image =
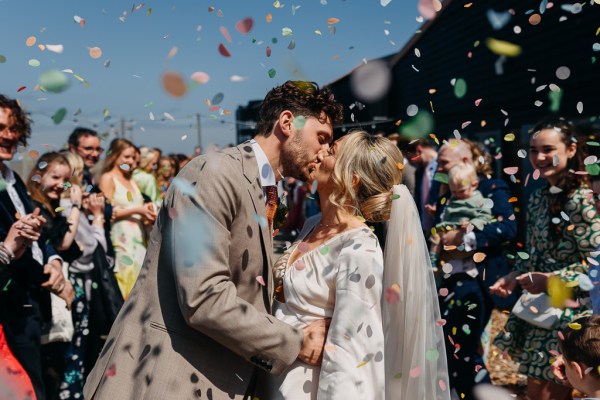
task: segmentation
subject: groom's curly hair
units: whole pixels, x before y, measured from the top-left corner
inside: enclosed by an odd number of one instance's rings
[[[14,128],[20,136],[19,141],[23,146],[27,146],[27,141],[31,134],[31,120],[26,112],[22,108],[18,101],[7,97],[1,94],[0,95],[0,108],[8,109],[12,112],[12,116],[14,119]]]
[[[312,117],[317,118],[320,122],[324,124],[328,117],[333,126],[340,124],[343,120],[343,106],[335,100],[332,92],[328,87],[320,88],[315,82],[301,81],[287,81],[283,85],[273,88],[266,96],[260,107],[258,121],[256,130],[259,135],[267,136],[272,132],[273,128],[281,113],[286,110],[290,111],[296,116]]]

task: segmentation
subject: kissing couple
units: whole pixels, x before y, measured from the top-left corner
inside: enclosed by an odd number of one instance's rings
[[[85,385],[85,399],[256,399],[450,399],[445,352],[433,272],[414,201],[401,181],[403,156],[393,142],[358,131],[333,142],[333,125],[342,122],[342,108],[328,88],[320,88],[312,82],[290,81],[269,91],[260,108],[256,138],[239,146],[195,158],[181,171],[167,193],[151,235],[141,274],[114,324],[105,345]],[[308,220],[297,240],[273,266],[272,255],[272,219],[276,206],[276,182],[287,175],[316,183],[322,214]],[[389,221],[385,252],[365,222]]]

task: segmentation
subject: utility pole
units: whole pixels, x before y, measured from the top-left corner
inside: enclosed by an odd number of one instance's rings
[[[120,134],[121,138],[125,138],[125,118],[123,117],[121,117],[120,122]]]
[[[200,113],[196,113],[197,129],[198,141],[198,145],[201,149],[202,146],[201,129],[201,118]]]

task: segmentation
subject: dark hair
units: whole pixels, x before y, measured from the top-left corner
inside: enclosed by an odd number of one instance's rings
[[[576,144],[576,152],[574,156],[567,160],[567,164],[565,169],[559,173],[558,180],[555,186],[563,190],[558,193],[550,195],[549,203],[550,217],[549,230],[553,239],[557,239],[561,233],[561,224],[555,224],[551,222],[553,217],[559,217],[565,206],[570,196],[579,188],[589,186],[589,179],[588,175],[575,174],[574,172],[581,171],[585,171],[584,159],[586,155],[586,148],[585,141],[579,138],[572,124],[568,122],[563,118],[553,117],[546,117],[536,124],[529,134],[531,138],[543,130],[549,129],[557,131],[560,135],[562,141],[567,148],[574,143]]]
[[[341,104],[335,101],[332,91],[328,88],[320,88],[315,82],[299,81],[287,81],[283,85],[273,88],[266,96],[259,109],[259,115],[256,129],[258,135],[268,136],[271,132],[275,123],[283,111],[290,110],[295,116],[314,117],[323,123],[327,120],[322,118],[323,113],[328,117],[332,125],[340,124],[343,120],[343,108]]]
[[[81,137],[86,136],[91,136],[98,137],[98,133],[96,131],[89,128],[83,127],[78,127],[73,130],[68,139],[68,142],[69,146],[74,146],[76,149],[79,145],[79,144]]]
[[[71,171],[71,167],[65,156],[57,152],[49,152],[44,154],[38,159],[36,164],[29,174],[26,184],[27,189],[30,195],[31,199],[43,205],[52,216],[56,216],[55,206],[58,204],[52,204],[52,203],[45,194],[40,182],[41,177],[48,172],[53,164],[62,164],[67,166]]]
[[[14,127],[20,136],[19,141],[23,146],[27,146],[27,141],[31,134],[31,120],[28,116],[28,113],[24,112],[23,110],[17,101],[0,94],[0,108],[10,109],[15,122]]]
[[[113,169],[117,160],[123,151],[129,148],[135,148],[134,144],[128,140],[123,138],[116,138],[110,143],[110,147],[104,162],[103,166],[102,173],[108,172]]]
[[[564,337],[560,342],[560,347],[566,362],[580,362],[593,369],[590,374],[597,378],[600,378],[600,373],[596,367],[600,364],[600,316],[595,315],[581,318],[574,321],[561,331]]]

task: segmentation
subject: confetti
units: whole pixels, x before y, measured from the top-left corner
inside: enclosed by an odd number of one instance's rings
[[[256,280],[261,286],[265,286],[265,282],[263,277],[262,276],[258,276],[257,275]]]
[[[454,94],[458,99],[462,98],[466,95],[467,91],[467,84],[465,80],[461,78],[458,78],[454,83]]]
[[[92,59],[97,59],[101,57],[102,56],[102,52],[101,48],[97,47],[91,47],[93,48],[89,48],[89,54]]]
[[[219,29],[221,33],[227,42],[231,44],[232,43],[232,39],[227,28],[223,26],[222,25]]]
[[[568,324],[568,327],[573,330],[580,330],[582,329],[582,325],[580,323],[574,322]]]
[[[328,24],[331,25],[337,24],[337,23],[341,21],[337,18],[329,18],[327,21]]]
[[[187,91],[187,86],[185,81],[179,73],[170,71],[164,73],[162,77],[162,81],[163,87],[168,94],[174,97],[181,97],[185,95]]]
[[[382,7],[386,7],[387,5],[391,3],[392,0],[380,0],[380,4]]]
[[[266,49],[266,56],[269,57],[271,56],[271,48],[267,46]]]
[[[230,53],[224,45],[221,42],[218,47],[218,50],[220,54],[224,57],[231,57],[231,55]]]
[[[520,46],[506,41],[499,40],[492,38],[488,38],[486,41],[486,45],[490,51],[498,55],[509,57],[515,57],[520,55],[522,50]]]
[[[61,108],[51,117],[55,125],[56,124],[57,125],[61,123],[65,117],[67,112],[67,109],[65,108]]]
[[[61,44],[54,45],[48,44],[45,46],[47,50],[58,54],[62,54],[64,50],[64,46]]]
[[[26,46],[30,47],[34,46],[37,41],[37,38],[35,36],[31,36],[27,38],[25,44],[26,42]]]
[[[511,175],[513,175],[517,173],[519,169],[519,167],[507,167],[503,170],[506,174]]]
[[[236,23],[236,30],[241,34],[247,34],[252,30],[253,26],[253,19],[249,17],[246,18],[241,20]]]
[[[6,58],[4,55],[0,55],[0,63],[5,63],[7,59]]]
[[[421,368],[418,366],[417,366],[413,368],[409,371],[409,376],[412,378],[416,378],[420,376],[421,372]]]
[[[222,102],[224,98],[224,94],[220,92],[219,92],[212,98],[211,103],[214,105],[218,105]]]
[[[276,75],[276,70],[273,68],[272,68],[268,71],[268,75],[270,78],[274,78]]]
[[[534,26],[538,25],[541,21],[541,16],[538,14],[532,14],[529,18],[529,23]]]
[[[475,263],[479,263],[486,259],[486,254],[481,252],[478,252],[473,255],[473,260]]]
[[[283,29],[282,27],[282,35],[285,36],[291,36],[293,34],[292,29],[288,27],[284,27]]]
[[[32,67],[39,67],[41,64],[39,60],[35,59],[31,59],[28,61],[28,65]]]

